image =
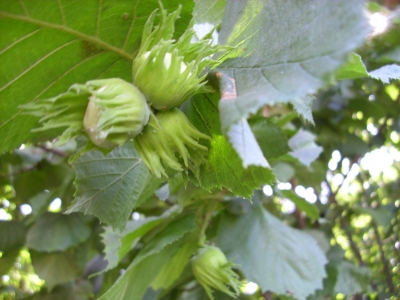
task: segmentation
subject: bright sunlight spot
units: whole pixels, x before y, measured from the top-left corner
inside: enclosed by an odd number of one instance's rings
[[[11,220],[11,215],[8,214],[4,209],[0,208],[0,220]]]
[[[266,184],[263,188],[263,191],[266,196],[268,196],[268,197],[273,195],[273,190],[271,186],[267,185]]]
[[[371,216],[370,215],[362,214],[364,215],[357,216],[352,219],[352,223],[354,227],[359,228],[364,228],[370,224],[371,220]]]
[[[296,209],[296,206],[291,200],[284,198],[280,200],[282,207],[281,209],[283,213],[289,214],[293,213]]]
[[[242,290],[243,293],[247,295],[251,295],[255,293],[258,289],[258,285],[256,283],[252,282],[248,282],[244,287]]]
[[[61,209],[62,200],[60,198],[56,198],[50,203],[49,207],[49,211],[54,212],[59,212]]]
[[[371,176],[377,178],[382,172],[386,177],[391,176],[391,172],[392,166],[395,161],[400,161],[400,153],[396,149],[392,147],[388,148],[389,147],[382,147],[379,149],[374,150],[371,152],[366,154],[364,158],[361,159],[361,166],[364,170],[368,170],[371,174]]]
[[[339,162],[341,159],[341,154],[338,150],[334,150],[332,153],[332,160],[336,161],[334,162]]]
[[[139,220],[140,218],[140,214],[137,212],[133,212],[132,215],[132,219],[135,220]]]
[[[20,212],[24,215],[29,215],[32,211],[32,207],[28,204],[22,204],[20,207]]]
[[[369,22],[372,26],[374,30],[373,33],[373,35],[375,35],[383,33],[387,28],[389,24],[387,17],[380,13],[374,13],[369,16]]]
[[[289,190],[293,187],[292,186],[289,182],[282,182],[278,184],[277,187],[281,190]]]
[[[196,42],[200,40],[214,28],[214,25],[209,23],[204,23],[200,24],[194,24],[193,29],[195,30],[195,34],[192,38],[191,42]],[[212,45],[216,45],[218,42],[218,34],[214,29],[214,32],[212,34]]]

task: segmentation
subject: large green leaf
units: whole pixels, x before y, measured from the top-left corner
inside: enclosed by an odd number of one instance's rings
[[[316,241],[308,234],[288,226],[283,223],[259,205],[250,212],[239,216],[223,214],[217,235],[216,243],[228,257],[238,264],[248,280],[258,283],[264,292],[268,290],[280,294],[290,293],[297,299],[303,300],[317,289],[322,288],[323,279],[326,275],[324,267],[327,261],[323,252],[318,246]]]
[[[243,117],[247,117],[263,106],[278,103],[291,103],[305,119],[312,120],[311,111],[311,98],[307,96],[312,94],[329,83],[335,69],[345,62],[347,54],[360,44],[365,37],[368,28],[363,0],[340,0],[336,1],[324,0],[311,2],[302,0],[284,1],[272,0],[274,1],[228,1],[220,35],[220,43],[236,47],[231,54],[234,58],[225,61],[218,69],[216,75],[220,78],[222,98],[219,104],[222,126],[226,131]]]
[[[187,215],[171,223],[166,229],[162,231],[149,242],[139,253],[130,265],[126,271],[115,283],[99,300],[113,300],[117,299],[122,300],[140,300],[158,273],[163,267],[176,253],[182,243],[182,238],[189,232],[193,231],[196,228],[194,215]]]
[[[184,109],[190,120],[200,131],[212,137],[212,140],[207,144],[209,151],[206,163],[201,166],[200,173],[201,186],[206,189],[210,189],[215,187],[222,188],[226,188],[231,191],[236,195],[242,196],[250,199],[254,190],[260,188],[262,184],[271,183],[275,179],[271,169],[257,166],[252,166],[244,168],[241,160],[225,136],[221,133],[217,104],[219,98],[217,94],[213,95],[201,95],[194,98]]]
[[[2,115],[0,122],[0,153],[19,147],[22,142],[35,141],[42,137],[35,133],[31,133],[31,129],[36,127],[36,118],[25,115],[19,105],[41,98],[52,97],[67,90],[73,83],[82,83],[97,78],[118,77],[131,81],[131,62],[140,43],[143,26],[150,13],[159,7],[158,0],[128,0],[114,1],[110,0],[70,1],[61,1],[45,0],[39,1],[25,0],[20,1],[0,1],[0,28],[2,35],[0,42],[0,108]],[[188,23],[194,5],[193,1],[185,1],[176,31],[182,33]],[[170,11],[177,8],[180,0],[168,0],[163,4]],[[47,134],[46,138],[55,137]]]
[[[342,261],[335,265],[338,271],[337,280],[334,289],[335,293],[340,293],[348,295],[352,295],[358,293],[368,291],[370,282],[371,273],[369,269],[365,267],[356,266],[348,261]]]
[[[199,237],[195,234],[185,236],[185,241],[179,248],[174,255],[163,267],[160,271],[157,276],[152,283],[152,287],[156,290],[161,289],[166,289],[170,287],[181,275],[185,268],[188,264],[190,258],[195,251],[198,247],[197,238]]]
[[[28,232],[27,237],[27,247],[31,248],[38,251],[47,252],[61,251],[73,246],[75,246],[86,240],[89,236],[91,232],[90,228],[85,223],[82,215],[77,213],[66,215],[59,213],[45,213],[40,216]]]
[[[164,212],[161,216],[155,217],[149,217],[139,220],[132,220],[127,222],[125,229],[121,233],[118,229],[114,230],[109,226],[105,227],[105,231],[102,235],[103,242],[105,246],[105,259],[108,263],[106,269],[101,271],[104,272],[117,266],[123,257],[131,250],[134,245],[134,242],[163,221],[173,215],[177,214],[180,210],[179,206],[175,206]]]
[[[101,221],[110,225],[114,228],[123,229],[134,207],[149,197],[159,185],[160,180],[151,175],[131,142],[115,149],[106,155],[97,150],[89,152],[77,160],[73,165],[76,171],[76,180],[75,182],[77,189],[75,196],[75,200],[67,213],[79,211],[97,216]]]
[[[8,274],[9,270],[13,267],[20,253],[20,250],[18,249],[7,252],[3,252],[1,257],[0,258],[0,275],[4,275]]]
[[[208,23],[214,25],[218,25],[222,21],[226,4],[226,0],[197,0],[195,6],[193,13],[195,22],[201,24]]]
[[[32,263],[35,269],[35,273],[46,282],[47,287],[51,290],[55,285],[68,282],[73,280],[78,274],[80,270],[76,263],[75,259],[70,253],[66,252],[56,252],[47,254],[32,252],[31,251]]]
[[[0,251],[5,252],[16,250],[23,246],[24,246],[26,238],[26,230],[25,226],[22,222],[14,220],[9,221],[0,221]]]

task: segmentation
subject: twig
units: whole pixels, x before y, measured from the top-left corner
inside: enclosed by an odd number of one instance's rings
[[[357,259],[360,266],[366,266],[366,264],[363,260],[361,254],[361,252],[356,243],[355,243],[351,233],[348,229],[349,226],[348,223],[342,220],[341,221],[341,227],[344,231],[348,239],[351,248],[353,252],[353,253]]]
[[[267,292],[263,293],[263,298],[264,296],[265,300],[273,300],[272,295],[273,294],[269,291],[265,291]]]
[[[306,224],[305,225],[305,220],[303,216],[302,215],[301,211],[296,207],[295,212],[294,210],[293,214],[296,219],[296,222],[297,226],[299,229],[303,229],[304,228]]]
[[[68,155],[68,154],[62,151],[55,149],[48,148],[45,146],[42,145],[38,147],[45,151],[56,155],[59,156],[63,157],[67,157]]]

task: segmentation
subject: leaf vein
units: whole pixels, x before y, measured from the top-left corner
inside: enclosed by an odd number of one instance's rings
[[[45,60],[58,51],[78,41],[79,40],[75,39],[73,40],[68,42],[60,46],[48,53],[44,56],[38,60],[28,68],[18,75],[17,76],[2,87],[1,86],[0,91],[4,90],[6,88],[13,83],[19,79],[24,75],[30,71],[34,68],[39,64]]]

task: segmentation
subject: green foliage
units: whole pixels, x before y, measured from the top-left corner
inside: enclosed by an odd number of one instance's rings
[[[73,1],[0,1],[0,155],[0,298],[41,300],[142,299],[146,300],[265,299],[397,299],[400,279],[399,234],[400,154],[400,45],[398,9],[392,11],[379,5],[380,1],[277,1],[173,0]],[[123,95],[115,84],[122,80],[133,88],[141,106],[124,106]],[[373,25],[376,20],[386,21],[388,26],[380,32]],[[111,91],[112,100],[104,103],[95,98]],[[85,83],[108,83],[89,92]],[[112,145],[102,138],[112,133]],[[202,258],[203,249],[214,249]],[[164,123],[163,114],[172,116]],[[75,90],[85,86],[84,94]]]
[[[231,260],[238,264],[248,280],[259,283],[262,289],[281,294],[291,293],[296,299],[304,299],[316,290],[322,287],[322,280],[325,276],[324,266],[326,262],[325,256],[312,237],[305,233],[287,226],[260,206],[256,205],[249,213],[237,216],[222,215],[216,242]]]
[[[97,150],[88,153],[76,161],[73,165],[76,172],[76,179],[75,183],[77,187],[74,202],[67,212],[80,211],[98,216],[99,220],[119,229],[124,228],[133,208],[148,198],[157,187],[159,181],[152,176],[146,168],[140,157],[131,144],[127,144],[114,150],[105,156]],[[113,162],[113,168],[109,168],[109,162]]]

